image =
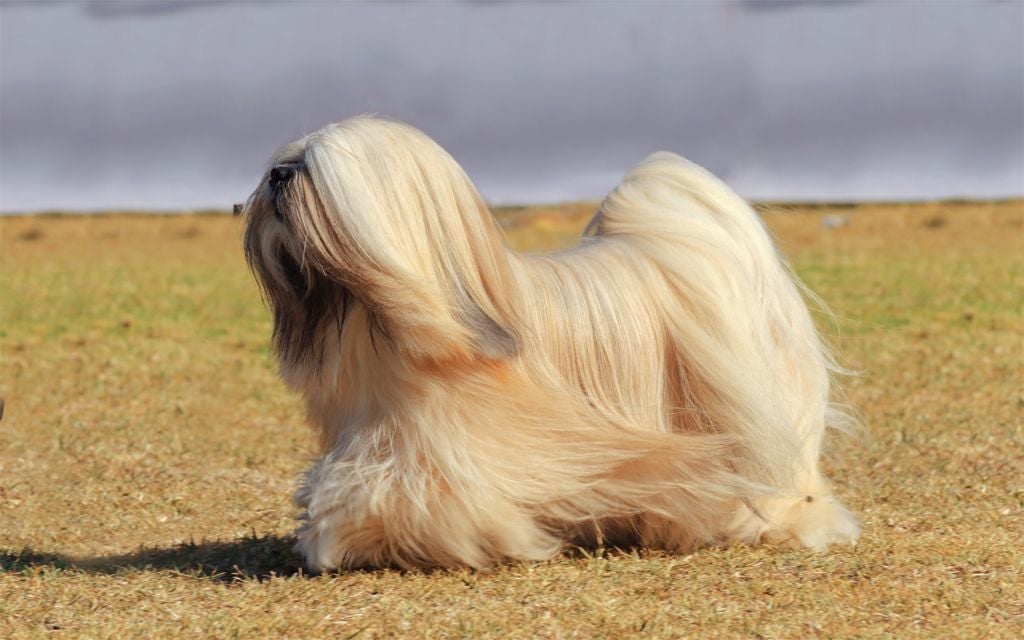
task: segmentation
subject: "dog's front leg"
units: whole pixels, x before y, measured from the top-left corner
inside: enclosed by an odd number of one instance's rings
[[[302,484],[295,495],[295,503],[306,511],[300,518],[304,521],[297,532],[298,541],[297,548],[304,556],[309,569],[316,572],[338,568],[355,568],[397,566],[402,567],[414,564],[397,552],[393,541],[400,538],[406,526],[397,512],[397,504],[400,500],[393,478],[394,472],[385,461],[373,466],[351,454],[341,455],[336,451],[326,455],[305,473]]]
[[[294,497],[297,504],[306,510],[303,524],[298,531],[298,549],[305,557],[309,568],[316,572],[335,568],[461,566],[481,567],[508,558],[535,560],[550,558],[561,550],[562,542],[541,527],[527,509],[481,484],[457,480],[452,470],[389,459],[370,464],[355,457],[331,454],[324,457],[305,474],[304,482]]]

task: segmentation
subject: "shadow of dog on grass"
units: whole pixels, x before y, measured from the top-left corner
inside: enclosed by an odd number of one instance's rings
[[[250,536],[230,541],[217,541],[189,542],[165,548],[142,548],[132,553],[90,557],[77,557],[56,553],[41,552],[31,549],[0,551],[0,571],[7,574],[32,572],[49,569],[111,575],[128,571],[167,571],[194,577],[204,577],[230,582],[248,579],[264,580],[274,577],[287,577],[304,574],[303,558],[293,550],[295,537],[273,535],[259,536],[254,533]]]

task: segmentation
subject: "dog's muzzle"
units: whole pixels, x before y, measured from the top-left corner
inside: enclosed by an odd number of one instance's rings
[[[267,180],[268,187],[275,196],[293,179],[298,169],[298,165],[294,164],[281,164],[272,168],[269,173]],[[245,204],[235,204],[233,207],[233,215],[239,215],[245,210]]]

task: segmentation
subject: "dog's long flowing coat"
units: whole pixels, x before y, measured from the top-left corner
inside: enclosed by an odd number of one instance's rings
[[[709,173],[673,154],[657,153],[632,169],[602,204],[577,248],[556,255],[530,256],[509,252],[487,207],[457,163],[426,135],[406,125],[362,116],[327,127],[282,149],[247,204],[246,254],[274,312],[274,341],[284,379],[305,396],[323,455],[307,475],[296,501],[308,511],[298,539],[310,567],[485,565],[506,558],[547,559],[569,544],[615,543],[681,550],[707,543],[782,541],[816,548],[856,539],[856,520],[833,497],[817,466],[825,427],[837,418],[829,403],[831,361],[816,332],[794,277],[781,262],[759,218],[744,201]]]

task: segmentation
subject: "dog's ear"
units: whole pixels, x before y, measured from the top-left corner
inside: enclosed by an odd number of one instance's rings
[[[394,348],[414,356],[435,359],[478,357],[496,359],[513,357],[519,349],[514,284],[507,253],[493,217],[464,173],[447,153],[423,134],[405,125],[369,119],[359,119],[326,129],[311,138],[305,154],[305,174],[297,177],[291,192],[303,214],[295,217],[294,225],[309,259],[316,268],[349,289],[357,300],[362,301]]]
[[[516,323],[507,310],[498,311],[494,299],[487,300],[487,309],[465,291],[459,310],[458,316],[462,324],[470,330],[472,335],[472,345],[478,353],[489,359],[505,359],[513,357],[518,353],[520,346],[520,339],[515,329]]]

